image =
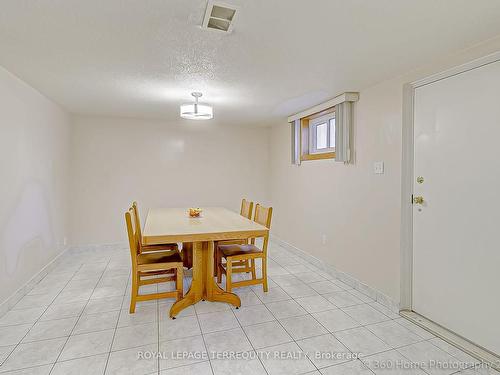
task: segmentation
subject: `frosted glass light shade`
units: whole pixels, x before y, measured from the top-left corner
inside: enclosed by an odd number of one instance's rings
[[[213,118],[213,109],[211,106],[202,104],[192,103],[187,104],[180,105],[180,115],[182,118],[196,120],[208,120]]]

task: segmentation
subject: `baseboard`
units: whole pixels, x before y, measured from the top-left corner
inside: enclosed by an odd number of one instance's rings
[[[468,354],[482,361],[487,363],[496,370],[500,371],[500,357],[488,350],[475,344],[461,336],[428,319],[413,311],[403,310],[400,315],[426,330],[432,333],[452,345],[457,347]]]
[[[70,247],[66,247],[55,257],[45,266],[37,273],[27,282],[4,301],[0,305],[0,317],[1,317],[15,306],[19,301],[22,298],[32,290],[38,282],[40,282],[57,264],[63,255],[67,252]]]
[[[371,298],[388,308],[395,313],[399,313],[400,309],[399,303],[393,300],[393,299],[377,289],[365,284],[349,274],[339,270],[320,259],[290,244],[278,237],[271,234],[271,240],[277,243],[281,246],[320,269],[336,278]]]

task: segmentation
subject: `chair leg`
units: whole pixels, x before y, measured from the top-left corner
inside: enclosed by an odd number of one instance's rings
[[[256,275],[255,260],[253,257],[250,261],[251,263],[251,270],[252,280],[255,280],[256,279]]]
[[[176,289],[178,293],[178,295],[177,300],[178,300],[182,299],[183,295],[183,266],[179,266],[176,271]]]
[[[267,271],[267,259],[268,258],[264,257],[262,259],[262,269],[263,287],[263,291],[266,292],[268,291]]]
[[[222,263],[222,258],[220,255],[219,250],[216,250],[217,258],[216,271],[217,279],[217,283],[219,283],[219,285],[222,281],[222,269],[221,271]]]
[[[133,270],[132,273],[132,279],[131,298],[129,313],[135,313],[136,303],[136,298],[138,294],[138,281],[139,276],[137,271]]]
[[[226,258],[226,290],[227,292],[231,292],[232,288],[232,265],[230,257]]]
[[[245,265],[244,265],[247,270],[247,272],[245,273],[247,273],[251,272],[250,263],[249,265],[249,260],[247,260],[249,259],[245,260]],[[255,278],[254,276],[253,278]]]

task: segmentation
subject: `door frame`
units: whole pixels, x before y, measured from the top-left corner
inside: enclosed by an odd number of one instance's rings
[[[419,87],[469,71],[495,62],[500,61],[500,51],[499,51],[427,77],[419,80],[404,84],[403,91],[402,143],[401,184],[401,213],[400,246],[400,310],[411,312],[413,307],[412,298],[413,260],[413,205],[412,201],[414,172],[414,108],[415,90]]]

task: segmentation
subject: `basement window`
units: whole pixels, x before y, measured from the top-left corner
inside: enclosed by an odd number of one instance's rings
[[[331,152],[335,151],[335,113],[312,120],[310,120],[309,125],[309,153],[314,154]]]
[[[301,119],[301,161],[323,159],[331,159],[335,158],[335,113],[332,108],[331,110],[323,112]]]

